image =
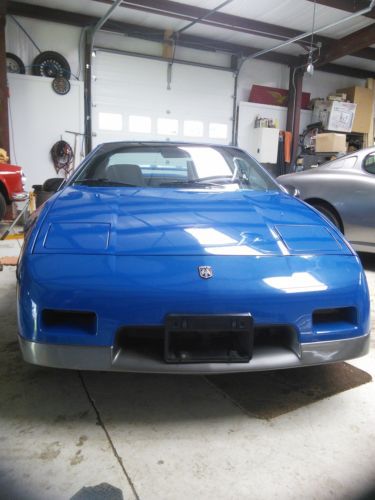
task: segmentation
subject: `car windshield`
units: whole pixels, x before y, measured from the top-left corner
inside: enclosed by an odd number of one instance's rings
[[[160,188],[196,189],[245,190],[267,191],[280,189],[272,179],[254,160],[241,150],[217,146],[191,145],[171,145],[110,146],[106,145],[92,156],[91,160],[73,177],[71,183],[75,185],[133,187]]]

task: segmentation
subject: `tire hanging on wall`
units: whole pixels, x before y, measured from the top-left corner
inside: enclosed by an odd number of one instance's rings
[[[11,73],[20,74],[25,74],[25,66],[22,60],[16,55],[12,53],[8,52],[6,52],[6,64],[7,72]]]
[[[71,75],[71,72],[69,64],[65,57],[58,53],[53,51],[45,51],[36,56],[33,62],[32,69],[32,74],[36,76],[41,76],[55,78],[59,77],[63,77],[69,80]]]

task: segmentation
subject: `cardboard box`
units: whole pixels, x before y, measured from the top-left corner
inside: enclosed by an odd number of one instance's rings
[[[353,103],[357,104],[355,116],[352,128],[352,132],[368,133],[370,128],[372,116],[373,99],[373,95],[372,90],[364,87],[355,86],[350,88],[337,90],[337,92],[347,93],[347,99]]]
[[[321,121],[326,130],[348,133],[352,131],[352,126],[354,122],[356,110],[356,104],[336,101],[317,101],[313,111],[312,122],[316,122]]]
[[[346,147],[346,134],[334,133],[321,133],[316,136],[315,151],[318,152],[346,152],[347,148]]]
[[[344,93],[338,93],[334,94],[331,94],[327,96],[327,100],[330,101],[336,101],[345,102],[347,99],[347,95]]]

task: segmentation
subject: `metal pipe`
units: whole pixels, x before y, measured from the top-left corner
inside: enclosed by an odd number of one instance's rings
[[[231,145],[233,146],[237,146],[238,144],[238,108],[237,104],[238,100],[238,71],[234,71],[234,90],[233,97],[232,120],[232,138]]]
[[[116,8],[120,5],[123,0],[116,0],[107,11],[97,22],[93,27],[87,29],[86,33],[85,52],[85,67],[84,90],[85,97],[84,100],[85,124],[85,150],[87,155],[92,150],[92,54],[95,35],[109,18]]]
[[[326,30],[348,21],[352,19],[365,14],[372,10],[375,4],[375,0],[371,0],[371,1],[368,7],[338,21],[336,21],[320,28],[304,33],[279,44],[274,47],[267,49],[262,50],[255,53],[247,57],[246,59],[253,59],[267,53],[290,44],[298,41],[309,36]]]
[[[96,33],[104,24],[110,17],[116,8],[120,5],[123,0],[116,0],[109,9],[98,21],[94,26],[92,29],[92,35],[93,39]]]
[[[200,17],[195,19],[187,25],[182,28],[173,34],[172,38],[174,45],[172,58],[170,60],[168,65],[167,76],[167,89],[169,90],[171,89],[172,75],[172,70],[173,66],[176,47],[176,41],[180,34],[199,22],[207,18],[214,13],[218,11],[223,7],[228,4],[234,0],[226,0],[220,4],[216,7]]]

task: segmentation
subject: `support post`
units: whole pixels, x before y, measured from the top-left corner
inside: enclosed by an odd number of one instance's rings
[[[366,83],[367,88],[372,90],[373,100],[373,102],[370,125],[369,131],[367,135],[367,147],[373,147],[374,145],[374,138],[375,134],[374,129],[374,110],[373,112],[375,101],[375,80],[371,78],[367,78],[367,85]]]
[[[8,107],[8,88],[7,79],[6,56],[5,27],[6,20],[7,0],[0,0],[0,147],[6,150],[10,154],[9,128]]]
[[[85,153],[86,155],[90,153],[92,149],[92,79],[92,33],[90,29],[87,29],[85,35],[84,65],[84,122],[85,144]]]
[[[232,129],[231,146],[238,146],[238,86],[239,72],[241,67],[239,58],[235,56],[231,56],[231,67],[233,71],[233,97],[232,120]]]
[[[302,87],[304,70],[302,68],[298,68],[290,67],[289,90],[288,104],[287,115],[287,124],[286,129],[292,133],[292,142],[291,161],[290,166],[294,165],[296,160],[298,150],[299,136],[300,118],[302,98]]]

